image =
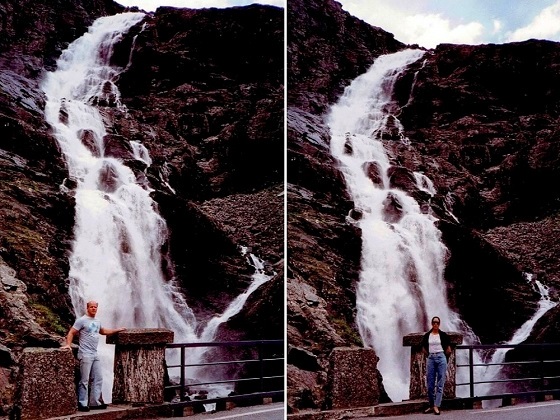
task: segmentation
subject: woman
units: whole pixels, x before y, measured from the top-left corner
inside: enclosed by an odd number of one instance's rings
[[[441,414],[439,408],[442,402],[443,392],[447,367],[447,359],[451,353],[450,340],[448,335],[439,329],[440,325],[440,318],[436,316],[432,318],[432,329],[423,336],[422,341],[423,352],[428,356],[427,365],[427,387],[429,402],[429,408],[425,410],[425,413],[433,412],[437,415]]]

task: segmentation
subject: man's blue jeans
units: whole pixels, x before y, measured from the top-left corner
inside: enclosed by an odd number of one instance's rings
[[[94,406],[102,404],[102,373],[101,364],[98,356],[79,355],[78,358],[80,365],[80,371],[81,377],[78,386],[78,401],[81,406]],[[91,381],[91,392],[88,399],[88,394],[90,379]]]
[[[441,406],[445,381],[447,366],[447,360],[445,355],[442,351],[438,353],[432,353],[428,356],[427,367],[427,388],[429,403],[430,407],[434,406],[439,407]]]

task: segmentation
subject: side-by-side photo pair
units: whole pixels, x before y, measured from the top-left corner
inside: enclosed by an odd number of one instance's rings
[[[560,0],[469,2],[366,0],[99,0],[65,2],[1,0],[0,13],[0,420],[87,419],[189,419],[334,420],[384,417],[413,420],[436,414],[451,419],[548,420],[560,417],[560,193],[555,186],[560,174]]]

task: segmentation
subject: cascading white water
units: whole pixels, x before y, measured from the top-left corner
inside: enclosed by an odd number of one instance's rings
[[[433,217],[422,213],[417,202],[403,191],[390,187],[388,172],[391,165],[383,144],[384,133],[391,132],[392,141],[408,142],[395,112],[399,109],[392,99],[394,82],[408,65],[420,59],[424,53],[419,50],[407,50],[379,57],[368,71],[354,80],[330,111],[328,123],[331,131],[331,152],[339,162],[355,207],[363,214],[358,223],[362,233],[362,253],[360,278],[356,293],[357,323],[364,344],[374,348],[380,359],[379,366],[387,393],[394,402],[408,398],[409,366],[409,354],[402,344],[402,337],[407,334],[426,330],[430,317],[441,316],[443,330],[461,331],[465,328],[458,315],[449,308],[446,296],[446,287],[443,276],[447,251]],[[416,174],[417,180],[425,191],[433,194],[433,185],[422,174]]]
[[[250,252],[247,257],[249,263],[255,270],[252,276],[252,281],[248,288],[231,302],[223,313],[214,317],[207,323],[199,337],[199,342],[211,342],[215,339],[219,326],[227,321],[241,311],[250,295],[262,285],[272,279],[275,273],[269,275],[265,271],[264,262],[259,258]],[[230,394],[229,393],[235,389],[231,383],[220,386],[213,385],[207,389],[203,386],[199,389],[204,389],[208,391],[208,398],[212,398]],[[194,377],[211,380],[210,376],[205,375],[200,369],[192,369],[192,373]],[[206,411],[211,411],[215,409],[216,404],[205,404]],[[242,247],[241,251],[243,256],[247,255],[247,247]],[[202,357],[202,353],[198,357]]]
[[[200,335],[200,341],[207,342],[214,340],[219,326],[220,325],[226,322],[232,317],[240,312],[249,296],[263,284],[270,280],[274,275],[265,274],[264,266],[264,262],[253,254],[249,253],[248,259],[250,264],[255,269],[255,273],[252,276],[252,281],[248,288],[244,292],[239,295],[229,304],[224,313],[211,319],[206,325],[203,331]],[[247,251],[245,247],[242,250],[243,255],[246,255]]]
[[[106,131],[100,111],[93,104],[105,100],[122,109],[119,92],[114,82],[121,69],[108,65],[113,45],[129,28],[144,17],[144,13],[126,13],[97,19],[87,33],[70,45],[57,62],[57,70],[47,75],[42,85],[47,98],[44,117],[51,126],[65,156],[70,176],[77,184],[75,192],[76,208],[73,249],[70,258],[69,291],[76,315],[83,313],[86,300],[99,301],[99,317],[103,325],[110,327],[164,327],[173,330],[177,341],[196,341],[194,316],[182,296],[161,270],[161,248],[167,237],[166,223],[155,210],[155,204],[149,196],[149,191],[137,184],[135,174],[118,159],[105,156],[103,141]],[[101,343],[99,349],[105,363],[104,397],[110,399],[112,383],[112,358],[111,347]],[[149,163],[147,151],[142,145],[132,143],[135,157]],[[83,132],[89,132],[94,145],[86,146],[82,141]]]
[[[551,300],[548,288],[538,281],[533,279],[533,274],[524,273],[528,283],[532,284],[539,293],[541,297],[539,301],[537,310],[533,316],[527,321],[516,331],[511,339],[505,344],[514,345],[522,343],[528,338],[537,322],[546,312],[555,307],[558,303]],[[488,367],[482,368],[475,369],[475,381],[490,381],[498,379],[502,379],[502,366],[499,364],[505,361],[506,354],[511,348],[504,348],[496,350],[492,356]],[[502,384],[498,383],[490,386],[486,385],[481,385],[485,388],[478,393],[480,395],[487,393],[489,388],[492,388],[492,393],[504,393],[509,391]],[[481,369],[484,371],[480,372]]]
[[[362,231],[362,253],[360,278],[356,293],[357,315],[356,321],[364,344],[375,349],[380,359],[379,366],[387,393],[395,401],[408,398],[409,367],[409,355],[402,345],[402,337],[408,333],[422,331],[428,328],[429,318],[439,316],[442,321],[442,329],[461,332],[464,336],[464,344],[477,344],[479,340],[469,327],[447,304],[446,288],[443,276],[446,250],[431,215],[423,214],[414,199],[398,189],[391,188],[388,172],[391,165],[382,141],[399,141],[409,144],[397,115],[399,108],[392,98],[394,83],[406,67],[422,57],[423,52],[418,50],[406,50],[393,54],[379,57],[368,71],[354,80],[330,111],[328,123],[331,131],[331,153],[338,161],[354,204],[362,217],[356,222]],[[538,319],[558,303],[550,301],[546,288],[535,281],[542,297],[536,314],[516,332],[510,343],[517,344],[525,340]],[[422,174],[414,172],[414,176],[418,189],[433,196],[436,192],[431,180]],[[502,367],[491,366],[483,371],[479,368],[474,380],[488,381],[498,377]],[[490,363],[502,362],[507,350],[495,352]],[[467,371],[457,370],[457,381],[463,383],[468,382]],[[476,395],[487,395],[491,385],[478,385]],[[466,352],[457,352],[457,364],[467,364]],[[474,352],[475,364],[482,364],[482,354]],[[467,390],[458,388],[457,395],[466,394]],[[447,209],[450,216],[458,222],[457,218]]]
[[[167,279],[161,269],[162,263],[161,247],[167,239],[166,223],[157,212],[147,182],[140,182],[132,171],[118,159],[105,156],[104,138],[107,133],[97,104],[111,105],[125,113],[115,81],[122,69],[109,65],[113,46],[130,27],[142,20],[144,13],[125,13],[96,20],[87,33],[70,45],[57,62],[57,70],[48,74],[41,85],[46,95],[45,118],[52,128],[65,157],[70,177],[76,181],[76,212],[73,249],[70,257],[69,292],[76,315],[83,313],[86,301],[95,300],[100,304],[98,316],[105,327],[148,328],[152,327],[167,328],[174,331],[176,342],[212,341],[220,325],[239,312],[250,294],[271,277],[265,274],[262,261],[250,254],[250,262],[255,269],[252,285],[229,305],[224,314],[214,317],[205,327],[199,337],[195,334],[196,321],[183,296],[178,292],[172,279]],[[100,343],[99,349],[104,365],[104,399],[109,403],[112,387],[113,347]],[[147,149],[140,142],[130,141],[132,157],[148,165],[152,163]],[[197,363],[208,349],[200,348],[189,353],[189,363]],[[171,359],[178,356],[170,352]],[[212,392],[221,392],[219,387]]]

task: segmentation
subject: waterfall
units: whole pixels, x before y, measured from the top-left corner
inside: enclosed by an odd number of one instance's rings
[[[272,279],[276,273],[266,274],[264,265],[264,261],[248,251],[248,247],[241,247],[242,255],[247,256],[248,262],[255,270],[252,276],[252,280],[248,288],[233,300],[228,306],[222,314],[214,317],[207,323],[199,337],[199,342],[210,342],[215,339],[219,326],[227,321],[241,311],[250,295],[262,285]],[[208,391],[207,398],[213,398],[230,394],[234,389],[233,384],[224,384],[224,385],[199,386],[197,390],[204,390]],[[204,372],[199,368],[193,368],[190,373],[195,377],[204,380],[213,381],[212,372]],[[206,411],[210,411],[215,410],[216,404],[204,404]],[[199,353],[198,360],[208,350],[204,349]]]
[[[119,327],[168,328],[175,332],[176,341],[196,341],[194,315],[171,280],[162,271],[161,248],[167,238],[166,223],[156,211],[156,205],[150,197],[149,190],[137,184],[135,174],[117,158],[105,156],[103,140],[107,132],[101,115],[95,104],[109,103],[125,112],[115,81],[121,69],[108,65],[113,46],[131,26],[143,19],[144,13],[125,13],[96,20],[87,33],[70,45],[57,62],[57,70],[47,74],[42,86],[46,96],[45,118],[52,127],[66,160],[70,177],[77,182],[75,193],[76,210],[74,233],[75,237],[70,258],[69,291],[75,314],[83,313],[86,301],[95,300],[99,302],[99,317],[103,325],[109,328]],[[104,397],[109,402],[112,388],[112,347],[101,342],[99,348],[104,364]],[[133,156],[149,165],[150,159],[144,146],[132,141]],[[91,141],[86,145],[82,140],[86,131]]]
[[[231,302],[226,309],[223,314],[213,317],[206,325],[203,331],[200,335],[200,341],[207,342],[214,340],[219,326],[220,325],[226,322],[232,317],[240,312],[249,296],[263,284],[270,280],[275,274],[270,275],[265,273],[264,262],[253,254],[249,252],[248,259],[248,263],[256,270],[252,276],[252,281],[248,288]],[[247,255],[247,248],[243,246],[241,250],[243,255]]]
[[[382,141],[398,141],[409,144],[397,115],[399,108],[392,97],[394,83],[407,66],[421,58],[425,52],[418,50],[406,50],[393,54],[380,56],[366,73],[354,80],[330,111],[328,122],[331,134],[331,153],[337,159],[356,209],[363,215],[358,223],[362,233],[361,273],[356,292],[357,325],[365,346],[373,347],[380,359],[379,366],[387,393],[393,401],[408,399],[410,352],[402,346],[402,337],[407,334],[426,330],[431,316],[440,316],[443,331],[465,331],[465,325],[447,304],[446,287],[443,275],[447,250],[441,239],[441,234],[434,224],[436,220],[433,216],[422,213],[417,202],[403,191],[391,187],[388,172],[391,165]],[[414,174],[422,190],[431,194],[435,192],[432,184],[423,174]]]
[[[520,327],[506,344],[511,345],[521,344],[528,338],[538,320],[547,312],[559,303],[551,300],[548,288],[537,280],[533,280],[533,275],[528,273],[524,273],[526,279],[539,293],[541,297],[539,301],[537,310],[533,316]],[[506,353],[512,349],[509,348],[496,349],[488,363],[491,365],[485,367],[480,373],[481,368],[475,369],[475,381],[483,380],[490,381],[503,378],[501,363],[505,361]],[[497,383],[489,385],[485,384],[480,385],[485,389],[477,393],[483,395],[491,390],[494,393],[503,393],[508,392],[504,384]],[[495,406],[497,402],[493,404],[490,401],[486,406]],[[477,374],[481,375],[478,378]]]
[[[168,237],[167,227],[149,194],[151,190],[146,182],[137,179],[134,173],[117,158],[105,155],[104,139],[107,133],[98,105],[111,106],[125,113],[115,81],[123,69],[109,65],[113,47],[131,27],[143,19],[144,13],[125,13],[97,19],[87,33],[68,46],[57,62],[57,70],[47,74],[41,86],[46,96],[45,118],[52,128],[67,163],[69,175],[76,183],[74,241],[70,258],[69,291],[75,314],[83,314],[87,300],[99,301],[98,317],[104,327],[151,328],[167,328],[175,332],[175,342],[212,341],[220,325],[240,311],[251,293],[272,277],[264,273],[264,263],[254,255],[249,254],[249,263],[256,269],[251,285],[229,305],[224,314],[214,317],[198,336],[195,332],[197,326],[194,315],[170,275],[163,272],[161,249]],[[103,395],[106,402],[110,402],[112,391],[114,348],[101,341],[99,347],[104,373]],[[148,166],[152,163],[148,150],[140,142],[130,141],[130,157],[141,161]],[[189,353],[189,363],[197,363],[208,349],[200,348]],[[224,387],[216,387],[212,392],[220,394]],[[175,359],[178,355],[168,351],[168,358]],[[203,377],[205,373],[200,370],[197,374]],[[171,360],[171,364],[177,364],[177,360]],[[172,187],[165,184],[174,194]]]
[[[464,344],[479,344],[478,338],[466,323],[447,304],[446,287],[443,275],[447,250],[434,223],[436,219],[431,214],[423,214],[417,202],[403,191],[391,187],[388,172],[391,166],[383,141],[399,141],[408,146],[409,141],[404,135],[402,125],[397,117],[400,109],[392,98],[395,81],[409,65],[424,56],[422,51],[409,49],[393,54],[380,56],[368,71],[354,80],[330,111],[328,121],[331,134],[331,153],[337,160],[355,207],[362,216],[358,221],[350,220],[361,228],[362,236],[361,272],[356,292],[357,325],[365,346],[374,348],[379,358],[379,367],[388,396],[394,401],[408,399],[409,369],[409,353],[402,345],[402,337],[406,334],[425,330],[432,316],[440,316],[443,331],[457,331],[464,334]],[[520,328],[509,343],[518,344],[526,339],[538,319],[557,304],[550,300],[546,287],[534,281],[542,296],[536,314]],[[413,172],[417,188],[432,196],[437,194],[432,181],[422,173]],[[489,381],[501,375],[501,367],[491,366],[483,370],[477,368],[476,380]],[[507,349],[496,351],[490,363],[497,363],[504,360]],[[468,382],[468,372],[458,368],[457,381],[461,383]],[[457,353],[457,364],[467,364],[466,351]],[[445,204],[447,213],[458,222],[450,210],[453,198],[448,195]],[[490,385],[478,385],[477,395],[487,395]],[[479,352],[474,352],[474,364],[481,364],[483,357]],[[468,392],[463,386],[457,389],[458,396]]]

